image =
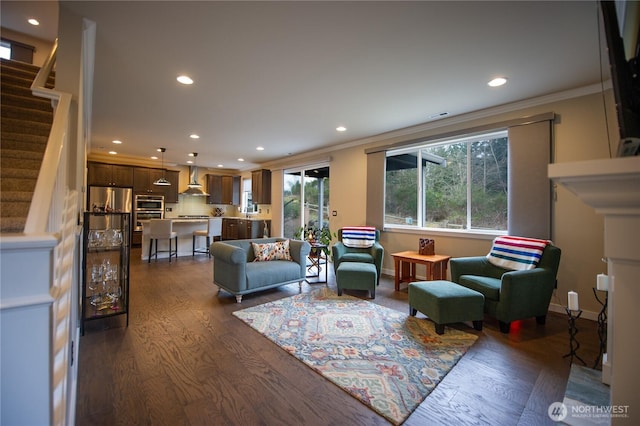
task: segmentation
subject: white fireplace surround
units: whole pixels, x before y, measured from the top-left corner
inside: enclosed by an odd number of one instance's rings
[[[640,221],[640,156],[619,158],[568,163],[550,164],[548,168],[549,178],[563,186],[604,217],[604,253],[608,261],[609,288],[607,358],[603,363],[603,382],[610,384],[611,405],[629,406],[629,418],[611,418],[611,425],[636,424],[640,415],[640,394],[637,389],[640,374],[637,364],[637,358],[640,351],[640,341],[637,330],[638,314],[640,302]]]

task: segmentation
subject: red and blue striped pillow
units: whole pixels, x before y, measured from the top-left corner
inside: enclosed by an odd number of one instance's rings
[[[493,245],[491,250],[487,257],[490,262],[495,265],[506,269],[519,270],[527,270],[534,269],[538,264],[542,256],[544,250],[549,241],[522,237],[502,236],[494,239]]]
[[[364,227],[342,227],[342,241],[345,246],[353,248],[368,248],[373,246],[375,242],[376,232],[376,227]]]

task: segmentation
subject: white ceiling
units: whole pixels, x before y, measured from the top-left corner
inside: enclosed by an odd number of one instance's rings
[[[166,147],[165,162],[185,165],[188,152],[198,152],[198,166],[250,169],[274,159],[353,141],[432,120],[430,116],[445,112],[452,116],[593,84],[601,80],[598,4],[594,1],[434,2],[216,2],[210,1],[64,2],[60,6],[96,22],[97,31],[91,152],[105,152],[113,148],[111,141],[118,138],[125,143],[115,148],[121,155],[149,158],[157,147]],[[51,35],[39,34],[41,38],[54,37],[55,25],[46,19],[53,14],[50,2],[15,2],[2,0],[2,26],[21,32],[33,32],[21,20],[28,13],[38,17]],[[489,88],[486,83],[495,76],[506,76],[510,81],[501,88]],[[175,77],[184,72],[196,80],[192,86],[178,85]],[[188,139],[193,132],[202,135],[198,142]],[[341,124],[349,130],[341,134],[334,129]],[[24,12],[44,6],[46,11]]]

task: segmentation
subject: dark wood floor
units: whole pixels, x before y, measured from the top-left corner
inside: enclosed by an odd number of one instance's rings
[[[241,304],[237,304],[234,297],[218,290],[212,283],[212,261],[205,256],[185,257],[169,264],[167,260],[149,264],[140,261],[140,249],[132,251],[129,327],[124,327],[124,317],[89,322],[80,343],[76,424],[82,425],[380,425],[387,421],[232,316],[230,312],[299,293],[297,284],[246,296]],[[407,420],[405,425],[534,425],[553,424],[546,413],[551,402],[562,401],[570,367],[568,359],[561,357],[569,350],[566,316],[550,313],[545,326],[538,326],[533,319],[514,324],[509,335],[500,334],[497,322],[487,317],[482,333],[462,323],[455,327],[481,336],[465,356]],[[392,277],[383,277],[374,302],[408,313],[406,289],[395,293]],[[592,364],[597,352],[596,323],[580,319],[578,325],[581,357]],[[304,283],[302,288],[305,292],[318,286]],[[366,292],[351,291],[352,295],[366,298]],[[331,274],[328,286],[335,288],[335,279]]]

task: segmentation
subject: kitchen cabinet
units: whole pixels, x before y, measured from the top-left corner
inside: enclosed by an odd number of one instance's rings
[[[108,213],[84,212],[83,243],[84,254],[82,258],[81,332],[84,336],[85,322],[121,315],[127,315],[126,322],[128,326],[129,314],[129,277],[130,255],[131,213]]]
[[[135,167],[133,170],[133,184],[134,194],[145,194],[164,195],[165,199],[165,203],[178,203],[179,172],[175,171],[158,169],[153,168]],[[159,186],[152,183],[163,177],[172,184],[168,186]]]
[[[238,205],[240,204],[240,196],[241,180],[240,176],[233,176],[208,174],[206,179],[208,196],[207,199],[207,204],[215,204]]]
[[[165,178],[172,184],[170,186],[162,187],[164,189],[165,203],[178,203],[179,201],[178,195],[179,193],[178,189],[179,185],[179,171],[166,170]]]
[[[100,163],[92,162],[88,162],[88,185],[95,186],[133,187],[134,182],[134,168],[130,166]]]
[[[271,229],[271,220],[235,218],[223,218],[222,225],[222,240],[248,239],[252,239],[264,237],[264,226],[266,222],[268,228]]]
[[[271,170],[259,170],[252,172],[252,179],[251,183],[252,189],[252,202],[255,204],[271,204]]]

